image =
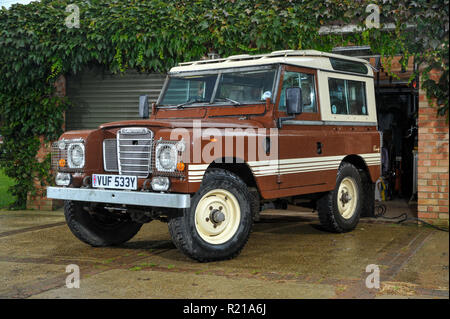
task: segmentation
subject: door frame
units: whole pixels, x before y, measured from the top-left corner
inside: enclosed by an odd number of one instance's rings
[[[290,116],[284,111],[279,111],[279,104],[281,96],[283,85],[284,75],[286,71],[290,72],[294,72],[310,74],[314,74],[315,90],[315,95],[317,109],[315,113],[303,113],[295,116],[292,120],[315,121],[320,121],[321,119],[320,99],[319,94],[319,90],[318,74],[317,69],[307,68],[303,67],[299,67],[288,65],[283,65],[280,76],[278,88],[277,95],[275,103],[275,115],[276,119]]]

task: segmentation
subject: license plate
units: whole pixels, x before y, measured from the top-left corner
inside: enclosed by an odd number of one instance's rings
[[[98,188],[120,189],[137,190],[137,176],[115,175],[93,174],[92,177],[92,186]]]

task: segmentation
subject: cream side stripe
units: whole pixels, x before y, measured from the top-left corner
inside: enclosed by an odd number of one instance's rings
[[[339,161],[343,159],[346,155],[341,155],[339,156],[317,157],[301,158],[297,158],[283,159],[278,161],[276,160],[254,161],[246,162],[250,167],[259,166],[263,166],[283,164],[300,163],[311,163],[327,161]],[[365,154],[357,154],[364,159],[381,159],[381,153],[369,153]]]
[[[209,164],[199,164],[201,165],[193,164],[189,164],[188,169],[191,170],[206,170],[208,168]]]
[[[338,160],[337,162],[316,163],[293,164],[288,164],[280,165],[279,169],[281,170],[285,170],[287,171],[291,169],[311,168],[316,167],[320,168],[321,167],[337,167],[341,164]],[[274,165],[272,166],[259,167],[255,167],[252,169],[256,172],[264,172],[268,170],[278,169],[278,167]]]
[[[188,174],[190,176],[195,176],[204,175],[205,171],[192,171],[194,172],[189,171]]]
[[[335,169],[336,170],[340,167],[338,166],[334,166],[336,167],[328,168],[323,168],[325,167],[319,168],[310,168],[299,170],[284,171],[280,171],[279,175],[291,174],[309,172],[322,171],[331,170]],[[273,170],[275,171],[260,173],[255,173],[255,176],[259,177],[266,176],[271,176],[276,175],[278,174],[276,170]],[[373,164],[378,166],[380,164]],[[372,165],[367,165],[370,166],[374,166]]]
[[[275,160],[251,161],[247,163],[257,177],[264,176],[291,174],[306,172],[329,170],[338,169],[341,161],[347,155],[341,155],[339,156],[317,157],[283,159],[279,161]],[[189,167],[188,176],[190,181],[201,181],[205,172],[209,165],[210,164],[191,164]],[[364,154],[357,154],[362,157],[368,166],[376,166],[381,165],[381,153],[368,153]]]
[[[313,172],[322,171],[333,170],[329,168],[322,168],[318,169],[316,168],[314,169],[307,169],[294,171],[286,172],[281,172],[279,173],[280,175],[293,174],[300,173]],[[269,176],[278,175],[278,173],[275,172],[274,174],[256,174],[254,175],[258,177],[263,176]],[[338,167],[337,167],[333,169],[336,169],[337,171]]]
[[[287,172],[292,172],[296,171],[297,172],[315,170],[327,170],[336,169],[340,166],[338,165],[327,165],[325,166],[310,166],[301,168],[297,167],[286,169],[281,169],[278,171],[289,173]],[[255,174],[266,174],[270,172],[276,172],[279,170],[275,169],[271,169],[273,170],[255,172]]]
[[[248,165],[252,167],[254,166],[275,165],[281,164],[302,163],[319,162],[326,161],[330,161],[334,160],[336,161],[341,160],[345,157],[343,156],[331,156],[327,157],[321,157],[299,158],[294,158],[286,159],[276,160],[254,161],[248,162]]]

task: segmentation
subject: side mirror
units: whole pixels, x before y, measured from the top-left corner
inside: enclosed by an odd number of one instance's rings
[[[146,95],[143,95],[139,96],[139,116],[142,118],[149,118],[149,109],[148,96]]]
[[[301,114],[303,106],[302,101],[302,93],[301,89],[297,87],[292,87],[294,88],[287,88],[286,91],[286,101],[287,113],[296,115],[297,114]]]

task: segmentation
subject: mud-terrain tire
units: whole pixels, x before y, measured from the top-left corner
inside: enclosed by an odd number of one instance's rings
[[[246,185],[237,175],[222,169],[212,169],[206,173],[199,190],[191,199],[191,207],[183,210],[182,214],[170,219],[168,225],[170,234],[173,242],[177,248],[189,257],[201,262],[205,262],[230,259],[236,257],[247,243],[253,223],[251,202],[253,198]]]
[[[335,189],[325,194],[317,203],[317,208],[320,222],[323,228],[331,232],[341,233],[350,231],[355,228],[359,221],[364,199],[365,199],[361,174],[356,167],[349,163],[344,162],[339,168],[337,176]]]
[[[80,240],[94,247],[111,246],[118,245],[126,242],[136,235],[143,224],[128,220],[104,219],[100,220],[95,214],[91,214],[86,210],[84,209],[85,203],[77,201],[64,201],[64,213],[67,224],[72,233]]]

